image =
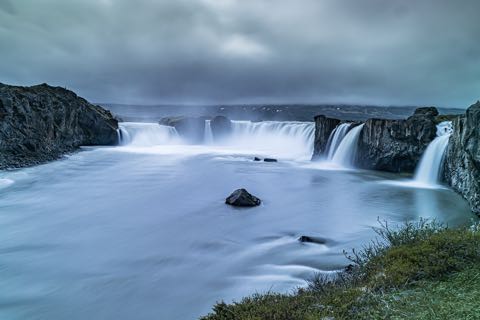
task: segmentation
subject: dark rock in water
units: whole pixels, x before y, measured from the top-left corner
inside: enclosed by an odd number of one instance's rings
[[[450,138],[445,157],[444,170],[444,179],[452,188],[460,194],[468,201],[473,212],[480,216],[480,101],[467,108],[466,114],[454,120],[453,123],[454,132]]]
[[[405,120],[368,119],[360,135],[356,161],[355,159],[355,164],[361,168],[394,172],[414,172],[415,169],[423,153],[429,144],[436,136],[436,123],[435,118],[438,113],[437,108],[430,107],[428,108],[420,108],[415,111],[414,115]]]
[[[159,122],[159,124],[164,125],[171,126],[175,128],[180,137],[184,138],[192,143],[202,143],[204,139],[205,129],[205,121],[209,118],[205,117],[187,117],[182,116],[178,117],[170,117],[162,118]]]
[[[224,116],[216,116],[211,120],[210,124],[212,132],[214,139],[217,139],[225,137],[231,134],[232,130],[232,125],[231,120],[230,120]]]
[[[110,112],[100,107],[89,103],[84,99],[79,97],[73,92],[60,87],[52,87],[46,84],[29,87],[12,86],[0,84],[0,169],[28,166],[54,160],[66,153],[71,152],[83,145],[114,145],[118,143],[118,122]]]
[[[254,161],[260,161],[262,160],[258,157],[254,157]]]
[[[278,160],[273,158],[264,158],[264,160],[262,161],[267,162],[278,162]]]
[[[328,141],[330,135],[335,128],[342,122],[338,119],[328,118],[322,115],[320,115],[315,117],[315,129],[314,150],[312,160],[321,158],[325,155]]]
[[[306,243],[326,244],[327,241],[326,240],[321,238],[308,236],[303,235],[298,238],[298,240],[299,242]]]
[[[261,202],[261,200],[254,196],[250,194],[247,190],[242,188],[243,189],[238,189],[233,192],[228,198],[227,196],[225,203],[233,206],[246,207],[258,206]]]

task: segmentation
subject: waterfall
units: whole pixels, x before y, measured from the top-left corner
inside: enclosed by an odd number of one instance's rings
[[[204,143],[208,145],[212,144],[213,142],[213,135],[211,127],[211,120],[205,120],[204,138]]]
[[[416,170],[415,177],[414,179],[417,183],[425,185],[436,185],[439,183],[445,151],[450,137],[453,132],[452,122],[446,121],[437,125],[437,136],[428,146],[424,153]]]
[[[349,131],[341,141],[339,145],[332,158],[332,162],[341,166],[347,167],[351,167],[353,164],[358,146],[358,142],[361,131],[364,127],[364,123],[355,127]]]
[[[315,126],[313,122],[285,121],[264,121],[260,122],[242,121],[232,121],[232,133],[229,138],[225,139],[224,143],[230,146],[262,153],[268,156],[280,157],[298,160],[309,160],[313,152]]]
[[[168,126],[160,125],[156,123],[144,123],[124,122],[119,124],[119,128],[118,133],[120,145],[139,146],[145,147],[146,146],[151,146],[182,143],[175,128]]]
[[[335,153],[344,137],[346,136],[347,132],[351,125],[351,123],[342,123],[335,128],[330,135],[327,144],[326,150],[328,151],[327,156],[327,160],[332,160]]]

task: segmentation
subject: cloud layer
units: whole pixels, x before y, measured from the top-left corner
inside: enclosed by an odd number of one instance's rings
[[[126,103],[185,103],[314,102],[361,103],[395,105],[430,105],[464,107],[480,98],[480,2],[476,0],[451,1],[443,0],[357,0],[144,0],[42,0],[1,0],[0,8],[0,82],[28,85],[45,82],[70,88],[92,101]]]

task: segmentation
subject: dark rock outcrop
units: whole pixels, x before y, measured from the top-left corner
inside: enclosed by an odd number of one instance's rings
[[[205,120],[209,118],[206,117],[170,117],[162,118],[159,122],[159,124],[164,125],[171,126],[175,128],[179,135],[187,140],[192,143],[202,143],[204,139],[205,129]]]
[[[405,172],[410,173],[414,171],[423,153],[429,144],[436,136],[436,124],[435,117],[439,114],[435,107],[430,107],[426,108],[420,108],[415,111],[414,115],[405,120],[368,119],[360,135],[357,156],[354,163],[361,168],[394,172]]]
[[[225,203],[233,206],[244,207],[250,207],[257,206],[261,204],[261,200],[258,198],[250,194],[247,190],[242,188],[243,189],[238,189],[233,192],[228,198],[227,196]]]
[[[118,123],[111,113],[98,106],[90,104],[84,99],[79,97],[73,92],[60,87],[52,87],[45,84],[29,87],[12,86],[0,84],[0,169],[27,166],[54,160],[66,153],[71,152],[83,145],[112,145],[118,143],[117,131]]]
[[[322,238],[309,236],[301,235],[298,239],[299,242],[306,243],[324,244],[328,243],[327,242],[327,240]]]
[[[264,160],[262,161],[267,162],[278,162],[278,160],[274,158],[264,158]]]
[[[329,118],[323,115],[319,115],[314,118],[315,122],[315,131],[314,150],[313,154],[312,159],[313,160],[319,159],[323,157],[325,153],[329,137],[333,130],[339,125],[341,121],[339,119]]]
[[[232,130],[232,125],[231,120],[224,116],[216,116],[211,120],[210,124],[212,132],[213,138],[216,139],[220,139],[225,137],[231,134]]]
[[[468,108],[465,115],[458,118],[453,121],[454,132],[450,138],[446,153],[444,165],[444,179],[453,189],[464,197],[469,203],[473,212],[480,216],[480,102],[478,102]]]

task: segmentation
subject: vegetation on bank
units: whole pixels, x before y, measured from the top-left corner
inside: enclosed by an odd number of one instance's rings
[[[375,230],[378,235],[376,240],[359,251],[353,251],[346,256],[353,262],[353,268],[339,274],[335,279],[318,276],[312,280],[307,288],[298,289],[293,295],[273,293],[257,294],[231,304],[221,302],[214,305],[212,313],[202,318],[204,320],[223,320],[246,319],[252,320],[339,319],[480,319],[480,309],[477,299],[480,293],[480,227],[477,223],[471,227],[451,229],[432,221],[421,220],[415,223],[406,223],[401,229],[392,228],[385,223]]]

